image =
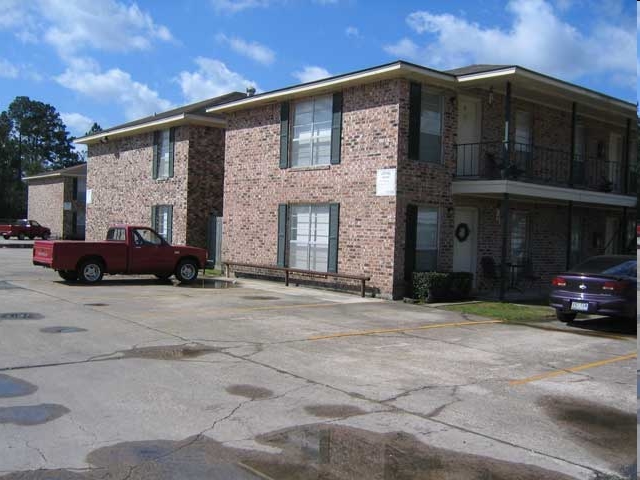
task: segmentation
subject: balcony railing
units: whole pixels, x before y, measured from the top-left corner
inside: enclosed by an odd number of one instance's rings
[[[622,162],[610,162],[606,159],[580,155],[574,155],[572,161],[570,153],[562,150],[512,142],[485,142],[456,145],[457,164],[456,177],[464,179],[508,179],[554,186],[578,188],[608,192],[623,193]],[[626,193],[635,193],[637,189],[637,175],[631,175],[627,181]],[[504,162],[504,151],[508,148],[507,162]]]

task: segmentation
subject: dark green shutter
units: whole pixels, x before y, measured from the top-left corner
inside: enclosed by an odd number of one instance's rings
[[[343,96],[341,91],[333,95],[332,118],[331,148],[331,155],[330,164],[340,164],[341,140],[342,116],[342,110]]]
[[[159,132],[155,131],[153,135],[153,147],[152,170],[152,178],[157,180],[158,176],[158,154]]]
[[[408,156],[410,160],[419,160],[420,138],[421,105],[421,84],[412,82],[410,85],[409,108],[409,123]]]
[[[78,196],[78,179],[79,178],[75,177],[73,179],[73,191],[72,198],[73,200],[77,200]]]
[[[176,128],[170,128],[169,135],[169,155],[168,176],[171,178],[174,174],[174,161],[175,139],[175,132]]]
[[[284,169],[288,167],[288,157],[289,135],[289,113],[290,107],[288,102],[281,102],[280,127],[280,162],[279,164],[280,168]]]
[[[167,222],[167,236],[166,241],[170,244],[172,244],[172,240],[173,220],[173,207],[174,206],[170,205],[166,207],[168,209]]]
[[[151,227],[152,229],[157,230],[157,208],[155,205],[151,207]]]
[[[328,266],[327,271],[333,273],[337,273],[338,261],[339,224],[339,212],[340,204],[336,203],[329,204],[330,209],[329,220],[328,256]]]
[[[409,289],[412,284],[412,275],[415,268],[416,252],[417,222],[418,208],[414,205],[407,205],[406,212],[406,225],[405,248],[405,263],[404,267],[405,273],[404,277],[408,284]]]
[[[278,229],[277,252],[277,265],[280,267],[286,267],[286,239],[287,219],[288,209],[286,204],[280,204],[278,208]]]

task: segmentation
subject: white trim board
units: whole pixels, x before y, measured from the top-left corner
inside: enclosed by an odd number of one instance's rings
[[[452,183],[452,195],[497,194],[507,193],[515,197],[519,196],[577,202],[622,207],[637,208],[637,197],[616,194],[534,184],[509,180],[457,180]]]

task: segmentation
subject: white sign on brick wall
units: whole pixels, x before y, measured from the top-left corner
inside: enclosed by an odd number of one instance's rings
[[[86,204],[88,204],[92,203],[92,189],[87,189],[86,192]]]
[[[376,188],[376,196],[396,196],[396,171],[395,167],[390,169],[377,169]]]

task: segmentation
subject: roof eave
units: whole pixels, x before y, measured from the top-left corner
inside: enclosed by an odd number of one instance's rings
[[[447,83],[455,83],[455,76],[404,62],[397,62],[392,64],[339,76],[264,93],[205,109],[207,113],[227,113],[244,108],[249,105],[265,104],[284,99],[304,95],[312,95],[318,92],[336,87],[343,87],[353,84],[359,84],[369,81],[374,81],[406,74],[420,76],[426,76]]]
[[[220,128],[226,128],[226,120],[214,116],[195,114],[184,114],[184,113],[140,124],[118,129],[118,128],[75,139],[73,143],[89,145],[110,140],[134,135],[156,130],[160,128],[168,128],[183,125],[196,125]]]
[[[608,106],[613,106],[635,114],[636,110],[636,105],[580,86],[571,84],[525,68],[517,66],[457,76],[458,83],[465,84],[495,78],[513,76],[536,81],[565,91],[572,95],[579,95],[590,99]]]

